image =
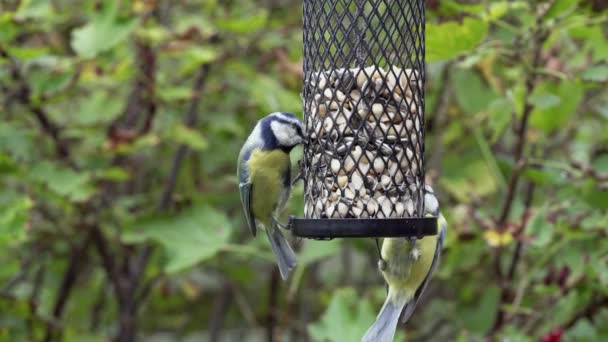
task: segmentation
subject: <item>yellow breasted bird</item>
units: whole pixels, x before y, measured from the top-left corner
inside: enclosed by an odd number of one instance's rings
[[[239,154],[237,174],[240,182],[239,187],[241,199],[248,225],[254,237],[258,226],[263,226],[276,259],[282,279],[286,279],[296,264],[296,256],[278,227],[285,227],[276,219],[284,209],[290,194],[291,186],[291,164],[289,153],[296,146],[303,143],[305,139],[302,122],[293,114],[282,112],[275,112],[259,120],[243,146]]]
[[[379,268],[388,286],[388,293],[384,304],[376,320],[366,333],[362,339],[363,342],[392,342],[395,334],[396,328],[400,318],[403,323],[407,322],[412,315],[417,303],[425,289],[439,260],[447,226],[447,222],[439,210],[439,205],[432,188],[427,185],[424,190],[424,216],[438,216],[438,236],[426,236],[419,240],[412,238],[387,238],[383,240]]]

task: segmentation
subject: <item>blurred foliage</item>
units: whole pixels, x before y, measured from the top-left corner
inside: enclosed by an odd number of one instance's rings
[[[377,254],[373,240],[297,241],[301,263],[287,284],[280,282],[265,239],[251,239],[245,225],[236,188],[235,161],[241,145],[257,118],[276,110],[301,112],[301,2],[293,0],[84,1],[0,0],[0,288],[0,341],[62,340],[73,341],[131,340],[135,334],[145,341],[267,340],[270,335],[284,340],[355,341],[368,328],[382,304],[385,289],[375,265]],[[448,238],[439,268],[412,320],[398,332],[399,340],[608,341],[608,64],[607,7],[603,0],[507,1],[473,0],[428,1],[427,5],[426,168],[449,223]],[[302,215],[302,185],[293,192],[290,213]]]

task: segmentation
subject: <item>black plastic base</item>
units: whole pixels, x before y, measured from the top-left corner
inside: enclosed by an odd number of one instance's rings
[[[321,240],[330,240],[336,238],[364,238],[369,237],[373,238],[392,237],[414,237],[421,238],[425,236],[437,235],[437,217],[411,218],[355,219],[301,219],[290,216],[287,228],[297,237]]]

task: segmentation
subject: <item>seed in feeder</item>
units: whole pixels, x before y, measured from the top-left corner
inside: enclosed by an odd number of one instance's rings
[[[405,205],[401,202],[397,202],[395,205],[395,211],[392,217],[403,217],[403,216],[405,212]]]
[[[320,117],[325,117],[325,116],[327,112],[327,105],[325,104],[320,104],[318,107],[318,113]]]
[[[363,184],[364,186],[364,181],[362,176],[361,175],[358,171],[355,171],[351,176],[351,184],[355,190],[357,190],[364,189]]]
[[[373,167],[374,171],[378,174],[382,174],[384,172],[385,168],[385,164],[384,160],[378,157],[375,160],[374,158]]]
[[[340,161],[337,159],[332,159],[330,163],[331,171],[335,174],[337,174],[340,170]]]
[[[346,100],[346,96],[342,91],[338,90],[336,90],[336,97],[338,101],[343,102]]]
[[[344,175],[342,175],[337,177],[337,184],[339,188],[344,188],[346,185],[348,181],[348,176]]]
[[[329,107],[332,112],[335,111],[337,111],[339,108],[339,103],[333,100],[332,99],[329,103]]]
[[[351,208],[352,213],[354,217],[361,217],[363,213],[363,205],[360,203],[362,202],[356,201]]]
[[[381,218],[389,217],[392,210],[393,205],[389,198],[385,196],[378,197],[378,201],[380,206],[378,214],[378,217],[383,217]]]
[[[413,201],[409,198],[407,199],[406,200],[404,205],[405,209],[405,210],[408,216],[410,216],[410,217],[414,215],[414,206]]]
[[[378,211],[378,205],[377,201],[373,198],[371,198],[367,201],[366,206],[366,210],[369,215],[372,216]]]
[[[381,182],[380,182],[383,188],[387,189],[391,184],[391,177],[385,174],[384,173],[381,177]]]
[[[351,186],[347,186],[344,190],[344,197],[350,200],[353,200],[355,197],[355,192],[352,188]]]
[[[408,119],[405,121],[406,129],[411,132],[413,128],[414,125],[412,120],[410,119]]]
[[[330,88],[326,88],[328,89],[325,89],[323,93],[326,98],[328,99],[332,99],[333,97],[333,93],[331,89]]]
[[[333,129],[334,123],[332,118],[331,117],[327,117],[323,122],[323,128],[325,132],[329,132]]]
[[[349,173],[353,170],[355,165],[355,161],[352,156],[347,156],[344,161],[344,168],[347,173]]]
[[[321,90],[325,89],[326,85],[327,85],[327,81],[324,75],[322,75],[319,80],[318,84],[318,88]]]

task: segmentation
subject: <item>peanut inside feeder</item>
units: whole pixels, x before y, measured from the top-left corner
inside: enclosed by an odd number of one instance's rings
[[[314,143],[311,147],[312,158],[309,168],[316,177],[308,177],[307,190],[310,194],[305,207],[305,216],[311,218],[396,218],[413,216],[418,205],[416,193],[420,188],[421,160],[415,156],[421,155],[421,116],[417,108],[422,108],[420,92],[422,86],[419,71],[392,66],[386,70],[380,67],[370,66],[365,68],[337,69],[313,73],[308,85],[312,91],[312,101],[304,104],[310,116],[306,119],[306,128],[309,136]]]

